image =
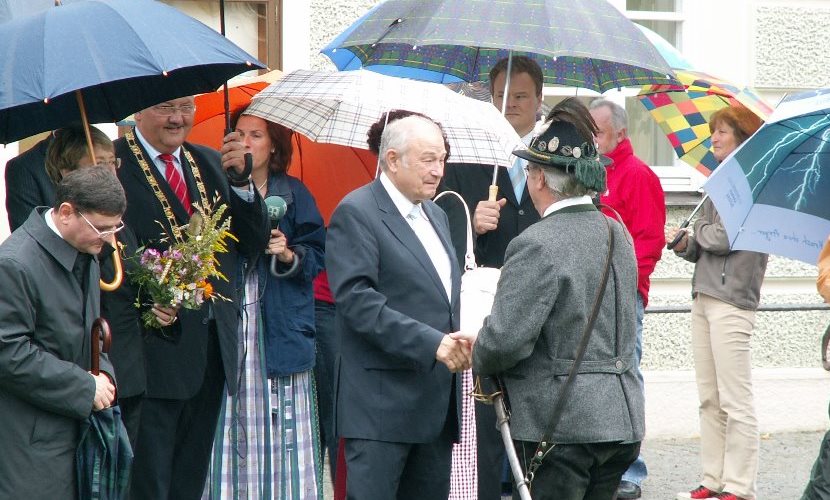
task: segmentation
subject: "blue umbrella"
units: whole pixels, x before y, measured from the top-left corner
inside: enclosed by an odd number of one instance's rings
[[[671,69],[655,48],[631,21],[604,0],[583,0],[576,2],[561,0],[510,1],[472,0],[387,0],[369,11],[322,50],[340,70],[363,68],[391,75],[444,83],[463,81],[485,81],[492,66],[510,53],[525,55],[536,60],[542,67],[546,83],[588,88],[602,92],[612,88],[650,83],[675,83]]]
[[[655,47],[660,55],[663,57],[672,69],[692,70],[693,66],[676,47],[660,35],[652,30],[642,25],[635,23],[637,27]]]
[[[83,0],[14,18],[0,25],[0,59],[4,67],[0,81],[0,143],[7,143],[81,119],[84,109],[90,122],[115,122],[136,111],[169,99],[214,90],[231,77],[245,71],[265,67],[260,62],[210,28],[173,8],[154,0]]]
[[[730,240],[732,250],[751,250],[783,256],[815,265],[821,248],[830,233],[830,125],[830,88],[789,96],[778,105],[770,119],[715,170],[704,186],[720,215]]]

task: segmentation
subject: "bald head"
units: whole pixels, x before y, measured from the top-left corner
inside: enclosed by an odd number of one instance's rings
[[[412,202],[416,203],[434,197],[443,174],[446,151],[443,133],[438,124],[427,118],[419,116],[410,116],[388,124],[382,135],[380,149],[380,162],[383,170],[398,190]]]

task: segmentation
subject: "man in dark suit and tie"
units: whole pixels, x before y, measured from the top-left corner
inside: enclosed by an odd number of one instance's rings
[[[470,367],[470,342],[459,332],[460,274],[450,240],[446,214],[431,201],[443,173],[446,152],[441,128],[425,117],[412,116],[389,123],[383,133],[379,155],[382,173],[379,179],[348,194],[333,213],[328,231],[326,259],[331,288],[337,305],[337,328],[342,341],[336,374],[336,434],[346,439],[347,493],[348,499],[395,499],[444,500],[448,497],[452,442],[457,441],[460,422],[460,379],[455,373]]]
[[[116,154],[123,162],[118,174],[129,202],[124,221],[133,229],[140,245],[161,250],[168,245],[161,239],[171,232],[171,226],[186,224],[190,219],[193,203],[225,204],[232,219],[231,230],[240,243],[229,242],[229,252],[216,254],[220,270],[230,281],[211,280],[214,290],[229,301],[217,300],[197,310],[179,310],[177,315],[165,317],[157,315],[164,328],[145,330],[145,347],[147,382],[145,397],[142,404],[131,491],[131,499],[198,499],[202,495],[224,385],[233,393],[237,388],[238,260],[240,253],[252,257],[263,253],[268,240],[269,228],[263,201],[247,179],[230,176],[223,169],[243,170],[241,163],[228,161],[220,165],[220,155],[214,150],[184,142],[192,126],[195,107],[192,96],[159,103],[135,114],[136,127],[115,142]]]
[[[45,168],[45,161],[48,147],[53,138],[53,134],[49,134],[46,138],[40,141],[27,151],[11,159],[6,163],[5,172],[6,208],[10,227],[10,231],[14,231],[26,221],[34,207],[38,206],[47,205],[54,199],[55,187],[48,175]]]

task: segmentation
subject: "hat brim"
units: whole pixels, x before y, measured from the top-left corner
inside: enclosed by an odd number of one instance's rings
[[[574,162],[576,158],[563,156],[552,154],[542,154],[530,149],[521,149],[513,151],[513,155],[526,160],[530,162],[542,165],[547,165],[563,169]],[[599,154],[597,159],[602,166],[607,166],[613,162],[609,157]]]

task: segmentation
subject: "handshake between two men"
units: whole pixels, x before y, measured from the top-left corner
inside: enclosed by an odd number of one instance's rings
[[[472,365],[472,350],[477,336],[477,332],[472,333],[459,331],[445,335],[439,345],[436,355],[436,359],[446,365],[450,372],[454,373],[470,369]]]

